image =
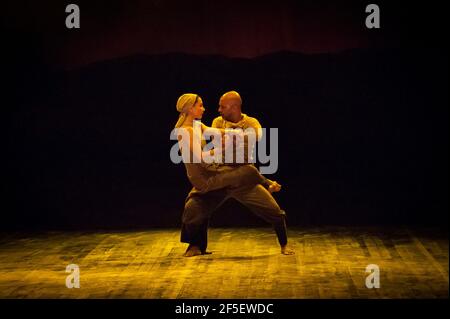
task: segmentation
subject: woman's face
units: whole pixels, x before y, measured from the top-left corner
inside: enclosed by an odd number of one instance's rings
[[[190,110],[190,114],[196,119],[201,119],[204,112],[205,112],[205,108],[203,107],[203,103],[201,98],[199,97],[196,103],[192,106]]]

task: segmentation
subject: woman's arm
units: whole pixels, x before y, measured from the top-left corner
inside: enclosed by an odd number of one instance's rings
[[[201,130],[197,130],[190,127],[185,127],[179,128],[178,134],[178,138],[179,146],[182,152],[183,156],[183,160],[192,163],[201,163],[212,164],[204,160],[207,158],[211,158],[211,156],[214,156],[214,149],[206,151],[203,151],[203,145],[202,141],[203,137],[203,132],[207,130],[213,130],[217,136],[217,130],[208,127],[203,124],[202,123]]]

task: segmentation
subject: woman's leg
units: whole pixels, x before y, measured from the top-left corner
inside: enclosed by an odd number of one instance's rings
[[[189,244],[188,250],[185,255],[188,257],[206,253],[207,243],[207,232],[209,220],[211,215],[220,205],[226,198],[227,193],[224,191],[211,192],[207,194],[201,194],[194,188],[189,194],[186,200],[182,218],[181,241]]]
[[[262,175],[260,174],[258,170],[255,166],[251,164],[246,165],[230,166],[221,166],[216,169],[215,170],[210,177],[206,180],[204,184],[199,187],[195,186],[197,189],[203,193],[206,193],[215,190],[229,187],[234,188],[245,186],[251,186],[259,184],[270,186],[270,182]]]

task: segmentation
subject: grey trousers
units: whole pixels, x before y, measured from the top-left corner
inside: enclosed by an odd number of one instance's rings
[[[283,246],[287,244],[287,233],[285,220],[286,216],[268,190],[260,184],[254,185],[243,185],[239,187],[215,190],[207,193],[202,193],[193,188],[186,199],[182,219],[181,242],[199,246],[202,252],[206,252],[207,242],[207,232],[209,220],[212,213],[224,202],[229,198],[234,198],[248,208],[255,214],[269,223],[273,225],[280,245]]]

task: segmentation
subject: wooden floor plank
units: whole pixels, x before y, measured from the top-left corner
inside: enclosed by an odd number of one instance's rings
[[[434,232],[432,236],[411,229],[389,230],[374,227],[366,228],[324,227],[306,229],[290,228],[290,243],[296,248],[296,256],[282,256],[272,229],[266,228],[212,228],[209,234],[210,243],[209,248],[214,254],[189,258],[181,257],[187,246],[179,242],[179,229],[157,229],[145,231],[110,232],[56,232],[37,234],[0,234],[0,298],[162,298],[166,299],[209,298],[448,298],[448,235]],[[80,267],[81,289],[69,289],[65,287],[66,266],[73,263]],[[366,268],[370,264],[378,264],[381,274],[381,289],[369,289],[365,286]]]

